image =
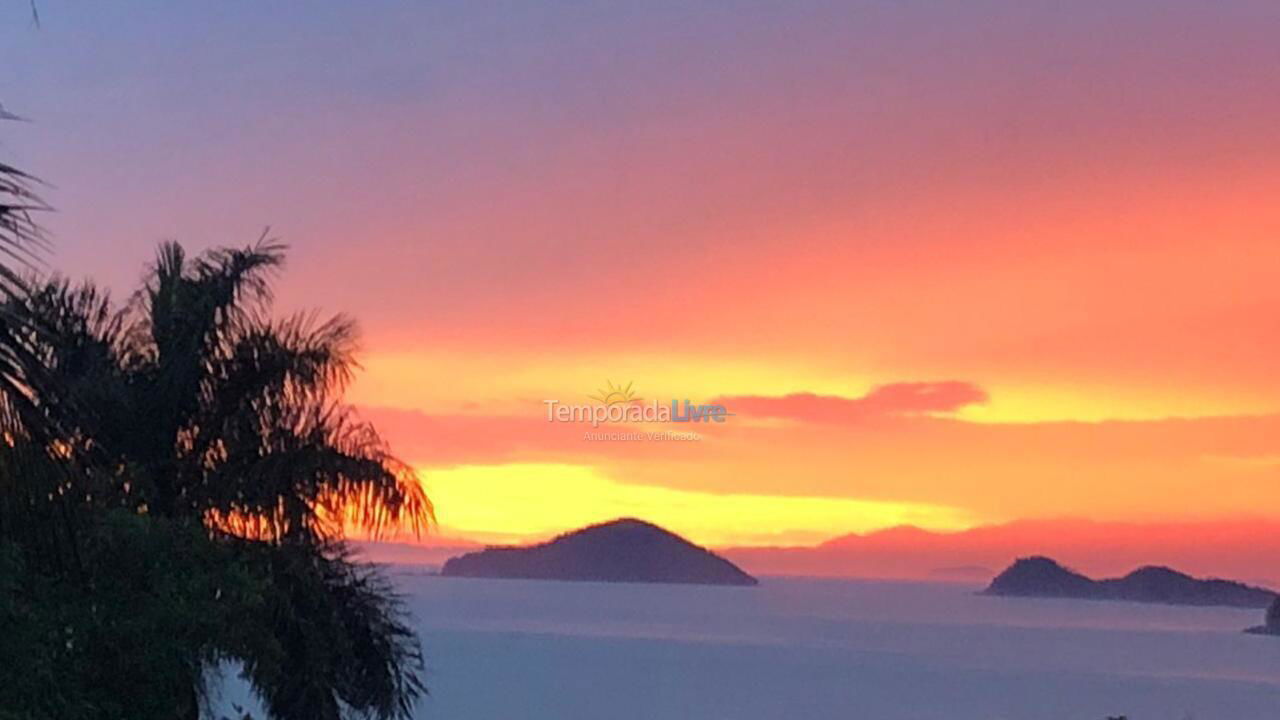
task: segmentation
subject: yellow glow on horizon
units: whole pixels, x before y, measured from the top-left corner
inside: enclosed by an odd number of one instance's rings
[[[862,532],[904,524],[943,530],[959,530],[976,523],[965,511],[944,506],[831,497],[793,496],[736,493],[723,494],[617,483],[588,466],[533,463],[461,467],[418,472],[436,507],[442,534],[486,541],[522,541],[540,539],[585,525],[627,516],[654,522],[697,543],[713,546],[809,544],[848,532]]]

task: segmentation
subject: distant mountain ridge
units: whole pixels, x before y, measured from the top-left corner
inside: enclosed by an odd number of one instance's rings
[[[1217,579],[1198,579],[1166,567],[1144,566],[1122,577],[1096,580],[1066,568],[1050,558],[1037,556],[1019,559],[990,582],[984,594],[1001,596],[1066,598],[1100,600],[1113,600],[1180,605],[1266,608],[1276,601],[1277,593],[1233,581]]]
[[[530,546],[494,547],[448,559],[440,573],[445,576],[470,577],[727,585],[755,585],[758,581],[729,561],[662,528],[641,520],[626,518],[591,526],[561,535],[548,542]]]
[[[901,579],[956,579],[940,571],[950,568],[992,568],[983,581],[1018,557],[1037,555],[1052,557],[1094,576],[1118,576],[1144,564],[1174,567],[1197,576],[1233,577],[1252,584],[1280,587],[1280,573],[1274,559],[1280,556],[1280,520],[1242,518],[1205,521],[1136,523],[1062,518],[1021,520],[954,531],[940,531],[903,526],[833,538],[816,546],[718,548],[718,552],[754,574]]]

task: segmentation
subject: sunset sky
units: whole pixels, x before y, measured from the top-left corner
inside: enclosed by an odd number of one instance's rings
[[[866,2],[777,3],[316,3],[306,15],[245,1],[176,8],[165,3],[43,4],[37,30],[23,1],[0,9],[0,102],[33,122],[4,127],[4,153],[50,182],[51,267],[129,293],[160,240],[175,238],[194,248],[253,242],[266,226],[293,248],[277,294],[279,308],[349,313],[361,322],[363,371],[347,395],[419,473],[437,504],[441,535],[485,541],[530,539],[621,515],[643,516],[710,545],[798,544],[905,523],[943,530],[1045,516],[1152,522],[1280,517],[1280,3],[1256,2]],[[581,424],[547,422],[544,400],[586,404],[607,383],[630,383],[643,400],[721,401],[734,415],[691,441],[589,441]]]

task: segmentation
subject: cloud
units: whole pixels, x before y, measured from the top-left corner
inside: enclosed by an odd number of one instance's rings
[[[853,423],[876,417],[933,413],[950,413],[969,405],[985,403],[989,397],[983,389],[973,384],[959,381],[913,382],[895,383],[878,386],[863,396],[854,398],[808,393],[796,393],[778,397],[764,396],[729,396],[718,398],[717,402],[726,405],[733,413],[750,416],[832,424]]]

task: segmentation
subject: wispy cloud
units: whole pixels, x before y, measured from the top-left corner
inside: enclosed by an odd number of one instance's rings
[[[954,412],[970,405],[985,403],[989,397],[982,388],[970,383],[958,381],[906,382],[881,385],[862,396],[853,398],[809,393],[796,393],[783,396],[729,396],[716,399],[739,414],[764,418],[785,419],[806,422],[842,424],[863,421],[869,418],[893,415],[905,415]]]

